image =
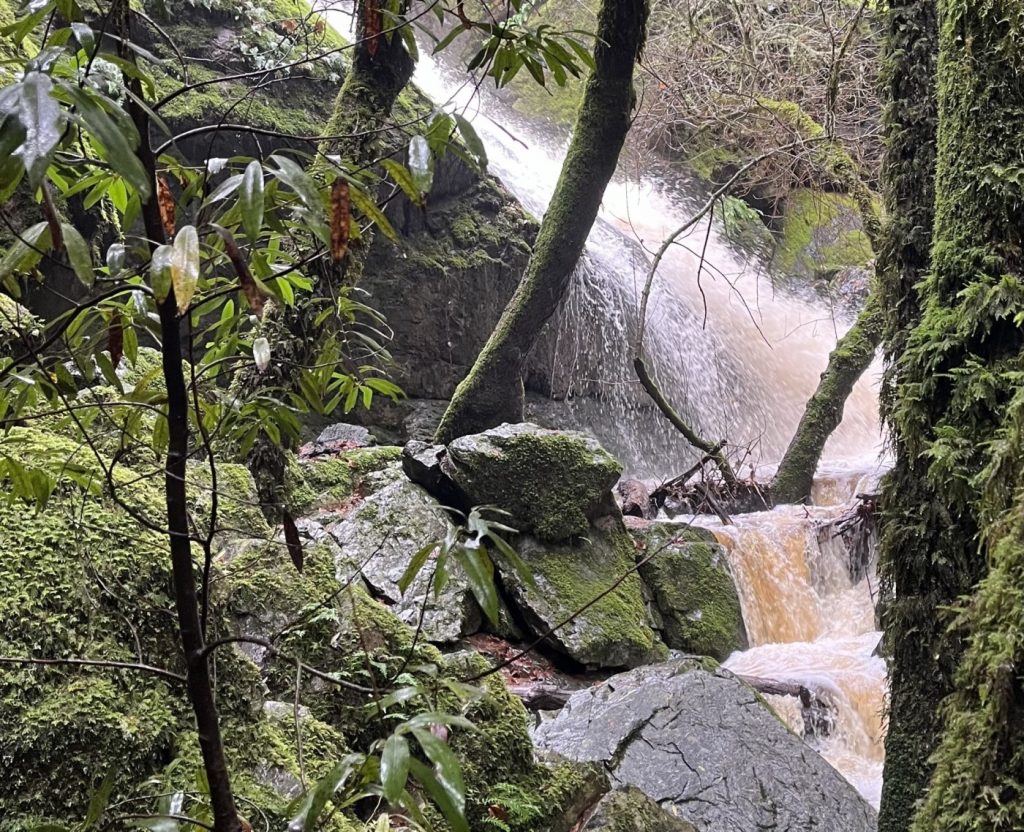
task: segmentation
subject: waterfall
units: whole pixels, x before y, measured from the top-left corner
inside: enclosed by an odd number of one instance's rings
[[[780,507],[771,512],[737,516],[729,527],[710,517],[694,521],[713,529],[726,550],[738,587],[752,648],[729,657],[726,666],[744,675],[798,682],[823,693],[836,711],[837,725],[817,743],[821,754],[877,807],[881,784],[885,663],[873,654],[880,637],[874,621],[872,576],[852,582],[834,546],[822,545],[815,532],[818,524],[838,515],[866,473],[877,472],[880,448],[874,368],[848,398],[842,424],[827,444],[811,507]],[[705,219],[665,255],[651,298],[645,352],[665,392],[676,407],[704,436],[750,447],[749,467],[763,470],[780,460],[836,341],[849,326],[823,304],[774,289],[758,258],[732,247],[713,220]],[[670,172],[651,168],[636,176],[623,171],[610,185],[564,305],[545,338],[555,341],[547,380],[565,399],[572,426],[591,431],[638,478],[669,477],[689,467],[694,453],[653,408],[633,377],[631,361],[639,298],[653,250],[703,202],[700,188]],[[414,76],[414,83],[440,107],[457,110],[470,119],[488,150],[489,169],[535,216],[542,216],[558,178],[565,145],[470,81],[461,70],[450,71],[423,51]],[[778,712],[800,733],[800,716],[791,697],[772,697]],[[324,10],[339,32],[350,32],[350,16],[339,10]]]

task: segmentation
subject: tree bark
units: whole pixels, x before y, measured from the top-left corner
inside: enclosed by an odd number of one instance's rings
[[[877,289],[872,289],[864,307],[851,328],[839,341],[831,354],[818,386],[808,402],[793,439],[789,445],[770,488],[774,503],[801,503],[809,498],[816,469],[826,442],[842,420],[845,403],[857,381],[872,362],[881,339],[882,317]]]
[[[1021,614],[1024,582],[1024,526],[1021,455],[1024,451],[1023,398],[1019,374],[1024,362],[1024,295],[1020,173],[1024,150],[1024,11],[1019,0],[939,0],[938,114],[934,231],[931,271],[921,290],[921,315],[896,366],[897,390],[892,412],[905,462],[886,486],[893,507],[887,519],[897,605],[909,597],[913,609],[896,606],[888,618],[894,637],[893,671],[906,704],[889,717],[896,717],[896,742],[914,742],[921,761],[932,747],[931,734],[916,743],[909,732],[939,726],[942,738],[931,757],[934,768],[910,828],[914,832],[1005,832],[1024,828],[1024,691],[1024,621]],[[938,697],[947,690],[953,667],[953,693],[935,714]],[[887,765],[887,772],[901,779],[906,773]],[[950,606],[960,610],[950,631]]]
[[[906,832],[932,772],[930,760],[940,733],[939,704],[950,691],[953,662],[937,607],[953,601],[959,591],[956,580],[949,580],[929,564],[928,550],[935,547],[941,533],[935,526],[944,522],[939,509],[927,507],[927,461],[910,453],[902,438],[902,428],[896,416],[896,392],[906,374],[900,365],[910,334],[921,318],[917,285],[929,271],[935,206],[936,135],[938,119],[936,76],[938,29],[935,0],[894,0],[890,3],[883,66],[885,110],[883,120],[887,142],[882,171],[886,217],[878,254],[879,290],[883,312],[883,349],[886,365],[882,386],[881,409],[895,454],[895,468],[886,476],[880,507],[880,540],[881,614],[889,661],[890,689],[885,763],[878,827],[880,832]]]
[[[633,70],[644,43],[648,9],[647,0],[601,0],[594,53],[595,67],[587,82],[573,135],[552,200],[544,217],[526,273],[467,377],[460,383],[436,433],[436,441],[443,442],[505,422],[522,421],[524,401],[523,374],[525,359],[563,296],[597,214],[606,187],[614,172],[630,123],[634,103]]]

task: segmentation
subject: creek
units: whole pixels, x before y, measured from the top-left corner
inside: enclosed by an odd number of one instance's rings
[[[813,507],[781,506],[769,512],[735,516],[729,526],[709,516],[690,519],[713,530],[726,551],[739,591],[751,649],[730,656],[725,665],[737,673],[802,684],[821,694],[835,710],[836,722],[827,737],[811,740],[819,752],[877,808],[881,784],[886,663],[874,655],[880,637],[874,619],[874,570],[856,582],[849,577],[842,545],[820,538],[819,529],[874,480],[882,467],[875,367],[860,380],[846,405],[843,422],[828,442],[816,482]],[[645,352],[667,397],[704,436],[747,447],[746,472],[766,476],[781,457],[836,341],[850,324],[814,296],[776,289],[759,255],[739,250],[727,240],[717,221],[710,217],[697,224],[663,259],[650,301]],[[640,295],[653,251],[705,201],[704,188],[646,158],[639,164],[626,162],[609,188],[565,303],[547,335],[557,341],[548,381],[563,401],[570,427],[591,431],[638,479],[663,480],[691,466],[693,451],[653,407],[636,382],[631,365]],[[536,216],[542,216],[560,172],[566,141],[545,127],[526,120],[482,85],[472,84],[461,70],[447,68],[422,48],[413,82],[441,108],[459,111],[471,121],[487,149],[490,171]],[[772,697],[772,704],[797,733],[802,733],[800,710],[792,697]],[[340,32],[350,32],[350,16],[339,10],[326,13]]]

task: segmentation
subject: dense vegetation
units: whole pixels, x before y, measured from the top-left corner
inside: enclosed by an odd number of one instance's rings
[[[696,464],[672,484],[684,505],[719,516],[811,500],[815,471],[853,388],[882,346],[886,366],[880,406],[894,462],[879,496],[881,615],[891,691],[879,830],[1018,830],[1024,823],[1021,485],[1024,196],[1024,5],[1018,0],[909,0],[776,3],[758,0],[624,0],[485,3],[358,0],[341,9],[290,1],[0,0],[0,781],[0,831],[115,829],[437,830],[527,832],[644,828],[681,832],[704,827],[715,814],[676,817],[679,798],[622,788],[633,742],[669,703],[657,704],[608,755],[537,753],[514,673],[606,674],[692,654],[663,672],[672,684],[729,698],[730,718],[803,753],[760,695],[718,669],[717,661],[748,645],[739,593],[714,536],[685,524],[650,524],[659,499],[637,481],[618,484],[623,468],[589,435],[526,424],[527,390],[559,396],[534,380],[534,360],[565,302],[609,183],[625,162],[683,176],[699,194],[691,218],[640,258],[629,384],[686,439]],[[740,476],[750,448],[696,432],[658,382],[645,335],[658,325],[647,310],[666,252],[706,219],[773,272],[780,291],[836,294],[853,269],[865,285],[771,482]],[[488,174],[487,150],[465,105],[430,101],[411,82],[425,51],[471,89],[572,131],[555,192],[539,224]],[[800,770],[851,829],[874,828],[874,812],[821,762]],[[397,379],[432,410],[411,410]],[[810,713],[825,705],[793,690]]]

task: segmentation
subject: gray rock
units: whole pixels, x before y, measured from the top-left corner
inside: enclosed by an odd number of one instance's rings
[[[316,440],[317,445],[329,446],[344,442],[351,447],[363,447],[375,444],[374,439],[367,428],[362,426],[344,423],[337,423],[328,426],[320,433]]]
[[[345,573],[358,568],[376,596],[392,606],[392,611],[407,624],[416,628],[424,604],[422,632],[429,641],[447,643],[474,632],[479,628],[481,614],[465,579],[454,564],[449,564],[449,581],[440,595],[435,598],[431,585],[432,562],[428,561],[404,594],[397,585],[415,554],[429,543],[443,541],[451,526],[441,506],[420,487],[403,479],[392,483],[363,501],[344,521],[328,528],[340,548]]]
[[[876,827],[876,813],[841,775],[787,728],[754,691],[726,671],[692,658],[641,668],[613,677],[599,686],[575,693],[556,719],[541,724],[533,733],[536,746],[576,761],[603,762],[614,785],[632,785],[701,832],[773,830],[828,832],[872,832]]]
[[[589,817],[579,829],[582,832],[697,832],[692,824],[677,817],[662,808],[638,789],[630,786],[609,792],[600,800]]]
[[[604,450],[596,440],[586,434],[548,430],[529,423],[503,425],[482,433],[461,437],[450,443],[441,464],[443,471],[465,495],[470,505],[493,505],[510,513],[508,524],[521,532],[544,540],[563,541],[586,535],[592,521],[599,517],[619,514],[610,490],[621,475],[621,465]]]
[[[494,553],[508,597],[534,635],[538,637],[567,621],[547,638],[550,646],[582,664],[607,668],[632,667],[665,657],[664,648],[650,626],[639,577],[629,571],[634,564],[632,543],[619,521],[609,520],[589,530],[588,537],[574,542],[557,544],[538,541],[531,537],[519,537],[514,545],[533,576],[533,587],[498,552]]]

